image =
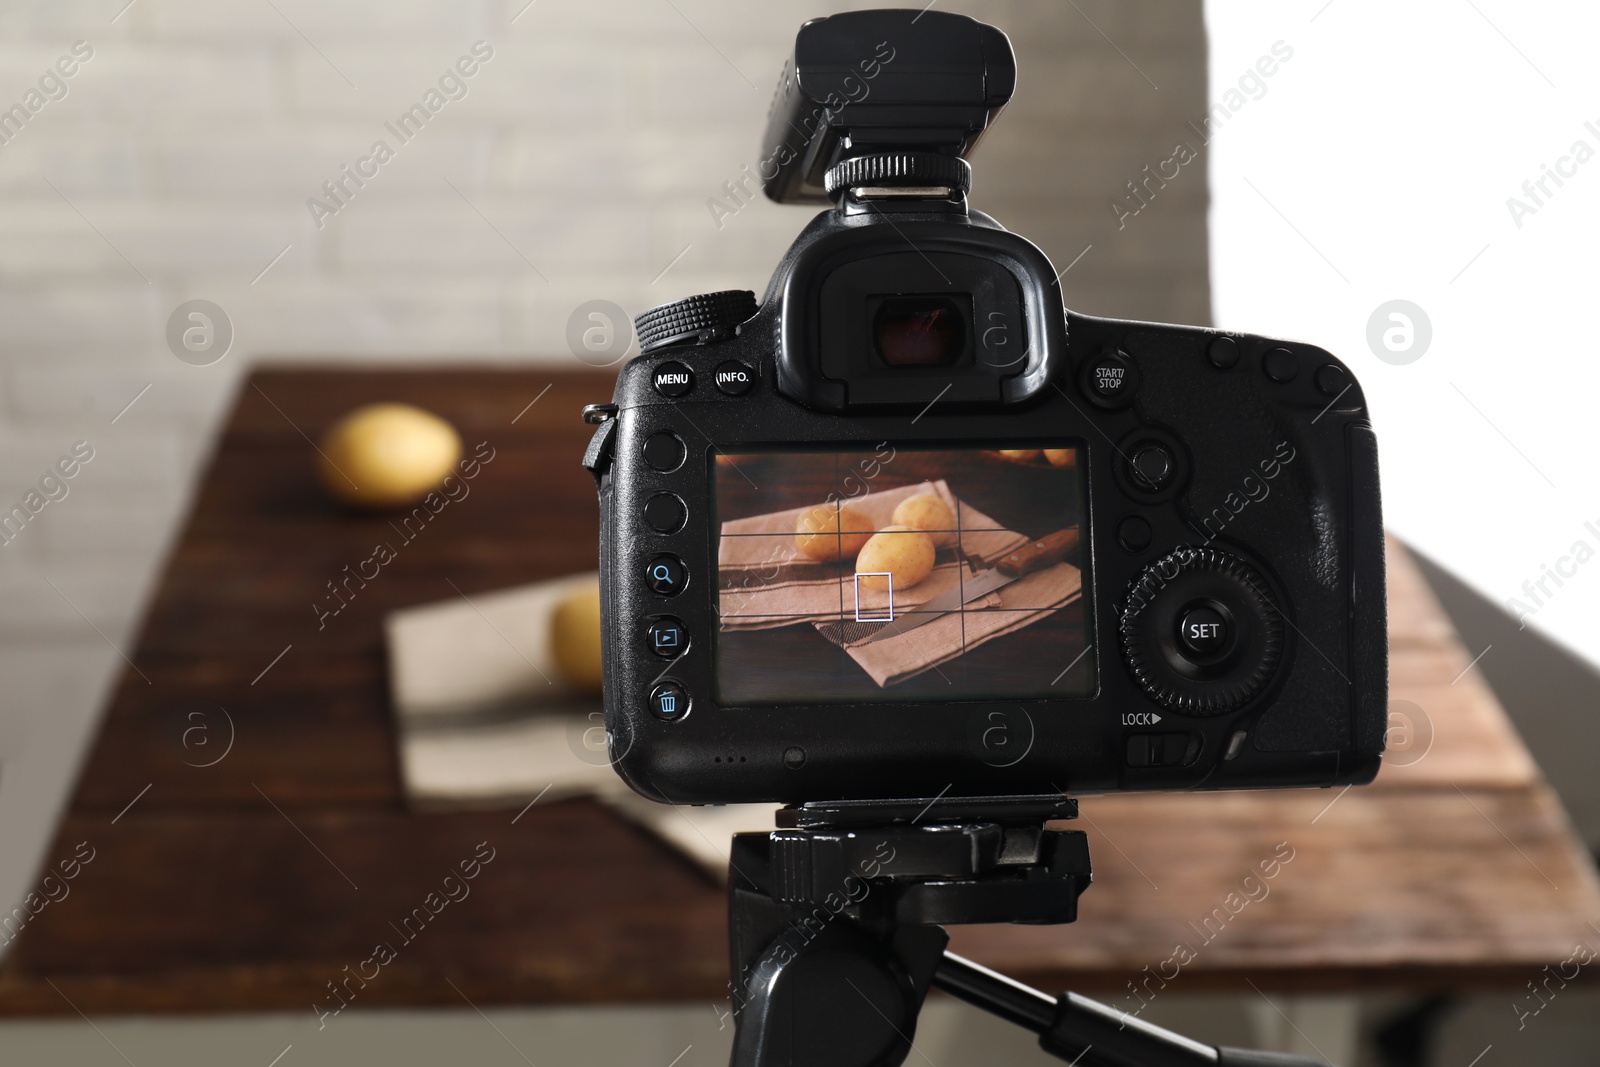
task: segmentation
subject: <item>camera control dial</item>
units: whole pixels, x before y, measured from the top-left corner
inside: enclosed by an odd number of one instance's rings
[[[1130,673],[1151,699],[1173,712],[1201,716],[1219,715],[1243,706],[1263,690],[1278,664],[1283,648],[1283,617],[1264,579],[1240,558],[1215,549],[1183,547],[1148,565],[1130,588],[1119,626],[1122,649]]]
[[[759,305],[754,292],[746,290],[730,290],[692,296],[652,308],[636,317],[635,325],[642,353],[673,344],[705,344],[732,336],[738,326],[756,314]]]

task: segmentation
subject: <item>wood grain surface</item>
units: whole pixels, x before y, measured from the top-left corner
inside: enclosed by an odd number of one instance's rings
[[[536,805],[525,811],[415,815],[402,803],[379,620],[393,608],[593,569],[598,531],[593,482],[577,464],[587,437],[578,408],[610,396],[606,375],[535,370],[361,371],[260,370],[242,390],[113,696],[47,863],[94,850],[61,897],[30,917],[0,969],[0,1014],[90,1013],[314,1008],[384,940],[398,946],[396,957],[354,994],[354,1006],[720,999],[726,992],[723,890],[663,844],[588,800]],[[1081,821],[1096,856],[1096,877],[1074,926],[961,928],[956,949],[1030,982],[1119,996],[1187,943],[1193,954],[1167,986],[1182,991],[1420,988],[1521,987],[1543,963],[1562,961],[1580,938],[1600,946],[1600,887],[1559,806],[1403,550],[1389,556],[1393,698],[1408,702],[1418,739],[1365,790],[1086,798]],[[407,400],[439,412],[495,453],[462,496],[411,530],[337,506],[313,482],[311,440],[351,406],[375,400]],[[328,590],[383,542],[396,556],[320,625],[313,604],[337,605]],[[462,898],[434,911],[426,904],[462,862],[492,852]]]

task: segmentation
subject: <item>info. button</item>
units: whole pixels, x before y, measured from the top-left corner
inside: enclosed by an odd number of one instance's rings
[[[728,360],[717,366],[714,375],[715,384],[719,391],[730,396],[740,396],[749,391],[755,380],[753,371],[749,366],[736,360]]]

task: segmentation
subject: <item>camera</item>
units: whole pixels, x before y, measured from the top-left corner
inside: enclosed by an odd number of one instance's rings
[[[765,289],[694,295],[638,316],[640,355],[622,368],[612,401],[585,410],[597,428],[584,460],[599,482],[605,714],[614,767],[641,795],[676,803],[1005,799],[1119,791],[1324,786],[1369,782],[1378,769],[1388,716],[1385,576],[1376,441],[1361,388],[1339,360],[1311,344],[1197,328],[1095,318],[1065,310],[1059,274],[1039,248],[968,205],[970,154],[1011,97],[1017,72],[1004,33],[959,14],[886,10],[844,13],[805,23],[782,73],[763,141],[758,175],[772,200],[829,205],[802,230]]]

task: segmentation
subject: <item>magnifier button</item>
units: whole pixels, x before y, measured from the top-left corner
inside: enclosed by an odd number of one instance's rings
[[[672,555],[662,555],[652,559],[646,567],[646,582],[651,591],[662,596],[671,596],[681,591],[687,580],[687,571],[681,560]]]

